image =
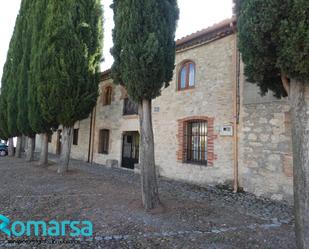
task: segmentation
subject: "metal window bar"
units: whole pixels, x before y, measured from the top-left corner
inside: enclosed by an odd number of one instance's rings
[[[196,120],[198,121],[189,122],[187,125],[185,135],[185,148],[186,162],[191,163],[205,165],[207,165],[207,122],[202,120]]]

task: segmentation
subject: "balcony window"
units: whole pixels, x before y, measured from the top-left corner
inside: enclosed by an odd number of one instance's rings
[[[137,115],[138,113],[138,104],[134,102],[134,101],[129,98],[125,98],[124,100],[124,104],[123,115]]]

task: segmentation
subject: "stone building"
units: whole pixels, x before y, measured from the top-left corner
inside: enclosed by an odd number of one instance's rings
[[[234,179],[238,179],[240,188],[258,195],[279,199],[292,200],[292,170],[289,107],[287,101],[275,99],[271,93],[261,98],[256,86],[245,81],[242,64],[237,49],[235,19],[230,19],[178,40],[177,46],[174,76],[169,87],[162,91],[162,95],[153,101],[153,120],[155,140],[155,155],[159,175],[165,177],[200,185],[232,184]],[[101,78],[100,93],[96,106],[88,119],[82,120],[75,124],[72,151],[72,158],[106,166],[138,170],[139,152],[139,124],[136,104],[132,102],[123,87],[113,84],[109,71],[104,71]],[[61,128],[51,136],[50,153],[60,153],[61,149]]]

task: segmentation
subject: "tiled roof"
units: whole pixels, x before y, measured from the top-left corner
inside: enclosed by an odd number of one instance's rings
[[[111,69],[110,69],[103,71],[101,74],[101,83],[103,81],[111,78]]]
[[[232,18],[224,20],[221,22],[202,30],[198,31],[194,33],[177,40],[176,43],[176,50],[178,51],[207,42],[222,38],[231,34],[235,32],[236,28],[236,19],[237,18],[233,17]],[[110,69],[101,73],[101,81],[111,78],[110,77],[111,70]]]
[[[207,28],[194,33],[184,37],[176,41],[176,51],[180,50],[200,44],[205,42],[224,37],[231,34],[235,31],[236,24],[236,20],[233,16],[233,18],[227,19],[221,22]]]

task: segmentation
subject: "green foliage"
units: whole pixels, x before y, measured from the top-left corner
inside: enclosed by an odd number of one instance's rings
[[[309,2],[304,0],[290,0],[286,1],[274,0],[236,0],[237,4],[235,10],[238,15],[238,27],[239,47],[245,66],[245,74],[249,82],[257,83],[261,90],[261,94],[265,94],[268,90],[272,90],[277,97],[286,96],[286,93],[282,85],[281,79],[281,75],[305,81],[309,79],[309,66],[308,57],[309,47],[308,42],[309,37],[308,33],[309,27],[308,18],[309,14],[308,7]]]
[[[99,0],[64,0],[62,1],[48,1],[46,12],[46,18],[44,24],[44,30],[45,38],[42,40],[37,52],[40,59],[39,65],[40,69],[38,92],[38,96],[39,102],[44,119],[51,123],[56,116],[57,122],[67,127],[71,126],[77,121],[87,117],[96,103],[98,91],[99,75],[99,65],[101,57],[102,43],[102,12]]]
[[[0,126],[0,138],[6,140],[10,137],[9,136],[7,124],[6,119],[7,121],[7,103],[4,96],[3,91],[2,92],[0,96],[0,105],[3,110],[0,110],[0,121],[1,119]]]
[[[13,60],[13,45],[15,42],[16,26],[15,24],[14,32],[10,42],[9,49],[7,54],[7,58],[4,66],[3,71],[1,82],[0,104],[0,138],[3,139],[7,140],[12,135],[9,133],[8,122],[8,95],[9,87],[8,83],[9,81],[12,77],[12,70],[14,61]]]
[[[279,34],[281,42],[281,51],[278,60],[278,64],[282,70],[284,72],[290,77],[296,79],[300,81],[309,81],[309,0],[294,0],[290,6],[288,6],[287,13],[289,14],[287,19],[281,22],[280,30]]]
[[[28,17],[31,12],[33,0],[22,0],[20,10],[16,19],[14,31],[11,40],[6,62],[3,73],[1,89],[0,111],[1,123],[1,137],[9,138],[10,137],[19,136],[22,134],[29,135],[33,135],[33,132],[30,127],[27,117],[27,90],[28,74],[30,58],[29,54],[31,35],[31,23],[29,23]]]
[[[28,99],[29,75],[30,64],[31,58],[32,34],[33,36],[32,12],[34,8],[34,0],[23,0],[20,12],[20,21],[18,24],[18,29],[21,30],[20,47],[15,49],[21,56],[20,65],[19,63],[16,77],[16,81],[18,85],[16,93],[17,93],[17,108],[18,112],[17,119],[17,126],[19,131],[23,134],[27,136],[33,137],[35,133],[34,132],[30,125],[28,117],[28,107],[27,103]]]
[[[150,100],[160,95],[163,86],[167,87],[173,76],[174,63],[175,59],[175,34],[176,24],[179,13],[176,0],[114,0],[112,7],[114,12],[115,29],[113,31],[114,48],[111,51],[115,61],[112,67],[112,76],[115,82],[125,86],[130,96],[137,102],[146,99]]]
[[[234,15],[238,16],[240,13],[240,7],[242,0],[233,0],[234,6],[233,7],[233,11]]]
[[[4,115],[5,119],[2,121],[7,123],[7,136],[9,137],[20,136],[20,131],[18,130],[17,123],[18,108],[17,106],[18,78],[19,70],[19,66],[21,62],[22,54],[22,45],[21,38],[22,40],[23,31],[21,27],[22,21],[22,16],[20,12],[17,17],[13,34],[11,40],[8,54],[7,58],[6,65],[3,72],[2,82],[3,94],[5,94],[3,100],[7,102],[3,104],[3,111],[7,111]],[[21,5],[21,10],[23,7],[23,1]]]
[[[8,58],[4,66],[2,78],[1,83],[0,105],[0,138],[3,139],[7,140],[10,136],[8,129],[7,116],[8,115],[7,110],[7,102],[8,88],[6,82],[7,82],[7,78],[9,74],[11,65],[11,60],[9,60],[10,56],[10,49],[7,56],[7,58]]]
[[[0,136],[6,138],[21,135],[32,136],[36,133],[49,132],[51,128],[61,123],[66,126],[71,126],[78,120],[87,117],[96,102],[97,88],[99,81],[99,65],[101,57],[102,43],[102,12],[99,0],[68,0],[59,2],[48,0],[37,1],[33,0],[22,0],[19,14],[16,20],[14,32],[11,40],[6,63],[3,71],[0,105]]]
[[[33,30],[31,40],[31,49],[30,53],[31,57],[28,86],[28,118],[32,129],[37,133],[43,133],[50,132],[53,127],[59,126],[56,120],[56,116],[52,117],[48,120],[43,117],[41,109],[39,104],[38,93],[38,88],[42,83],[41,78],[42,80],[43,69],[41,66],[41,54],[45,53],[40,49],[45,38],[44,29],[44,25],[46,14],[46,9],[48,0],[35,1],[35,3],[31,18],[32,28]]]

